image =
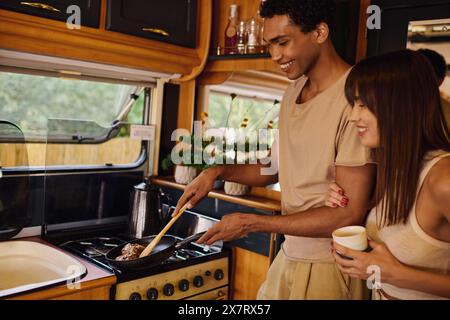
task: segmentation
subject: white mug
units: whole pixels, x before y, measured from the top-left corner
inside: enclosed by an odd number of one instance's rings
[[[332,234],[333,240],[340,245],[347,248],[359,251],[365,251],[368,247],[367,235],[366,228],[361,226],[349,226],[345,227],[335,230]]]

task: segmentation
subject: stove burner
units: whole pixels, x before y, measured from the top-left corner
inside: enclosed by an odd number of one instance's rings
[[[103,267],[106,267],[110,270],[116,273],[122,273],[121,271],[116,269],[109,265],[106,259],[106,255],[110,250],[133,239],[122,237],[97,237],[67,242],[60,246],[76,254],[81,255],[87,258],[92,262]],[[170,257],[165,261],[161,262],[162,266],[174,264],[188,261],[188,260],[201,258],[216,253],[221,252],[221,250],[216,248],[192,243],[187,248],[178,250]],[[182,238],[178,238],[178,240],[182,240]]]

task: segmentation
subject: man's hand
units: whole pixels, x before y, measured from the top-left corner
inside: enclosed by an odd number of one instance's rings
[[[208,230],[208,231],[196,242],[200,244],[205,243],[211,245],[217,241],[221,240],[225,241],[229,241],[245,237],[250,231],[248,227],[250,225],[249,220],[253,218],[255,215],[238,213],[234,213],[223,216],[222,220]]]
[[[219,174],[215,167],[201,172],[199,176],[192,181],[189,185],[187,185],[183,194],[180,198],[178,202],[175,210],[172,215],[173,216],[177,215],[180,209],[189,201],[188,209],[191,209],[213,189],[213,185]]]

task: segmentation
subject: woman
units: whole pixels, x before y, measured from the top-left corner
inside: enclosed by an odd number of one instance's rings
[[[449,132],[441,110],[438,86],[431,66],[424,56],[414,51],[404,50],[364,60],[353,68],[346,83],[346,96],[353,109],[352,119],[358,128],[361,143],[373,149],[378,164],[377,177],[374,199],[377,205],[369,214],[366,225],[372,251],[368,253],[351,250],[333,242],[332,251],[339,268],[351,277],[363,279],[381,277],[381,289],[373,291],[374,299],[450,299],[450,145]],[[338,185],[331,184],[326,205],[333,207],[348,205],[344,192]],[[379,270],[379,274],[372,275],[370,270]],[[339,254],[353,259],[344,259]]]

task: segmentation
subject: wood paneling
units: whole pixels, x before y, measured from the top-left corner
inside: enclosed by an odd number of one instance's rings
[[[256,87],[264,88],[277,89],[284,92],[288,87],[292,83],[286,76],[271,72],[255,71],[251,70],[246,72],[238,71],[234,72],[229,81],[233,83],[237,83],[245,85],[258,86]]]
[[[90,285],[91,288],[87,289],[82,287],[81,289],[71,290],[64,286],[54,288],[35,292],[31,294],[24,295],[15,297],[9,300],[109,300],[111,284],[111,281],[105,282],[97,281],[93,281]]]
[[[221,72],[242,71],[249,70],[264,71],[268,71],[279,72],[280,70],[278,65],[273,62],[270,58],[254,58],[250,59],[239,59],[223,60],[219,60],[209,61],[204,71],[211,72]]]
[[[211,41],[212,27],[213,7],[212,0],[205,1],[200,1],[199,3],[202,7],[204,13],[202,17],[202,23],[198,25],[197,35],[203,35],[200,37],[199,44],[197,50],[198,55],[202,61],[198,66],[194,67],[191,73],[177,80],[179,83],[191,81],[197,78],[203,71],[207,63],[210,49]],[[206,12],[210,12],[209,16]]]
[[[0,163],[2,167],[11,167],[24,165],[33,166],[58,165],[78,165],[82,164],[91,165],[105,165],[106,163],[115,164],[130,164],[134,162],[139,158],[141,151],[141,140],[122,139],[118,138],[107,142],[103,144],[94,145],[90,144],[81,145],[75,144],[51,144],[47,145],[42,143],[27,144],[25,149],[23,145],[5,144],[0,144]]]
[[[194,118],[195,101],[196,85],[195,79],[181,84],[180,85],[179,106],[178,111],[178,129],[185,129],[192,133]]]
[[[255,300],[259,289],[262,283],[265,281],[270,264],[269,258],[243,249],[234,247],[233,250],[233,261],[232,284],[232,300]]]
[[[233,74],[233,72],[229,71],[231,72],[203,72],[201,76],[198,79],[197,83],[202,86],[207,85],[218,85],[223,83],[227,81]]]
[[[106,287],[102,287],[90,290],[82,291],[77,293],[60,296],[54,298],[51,300],[109,300],[110,298],[110,290],[111,286],[104,286]]]

